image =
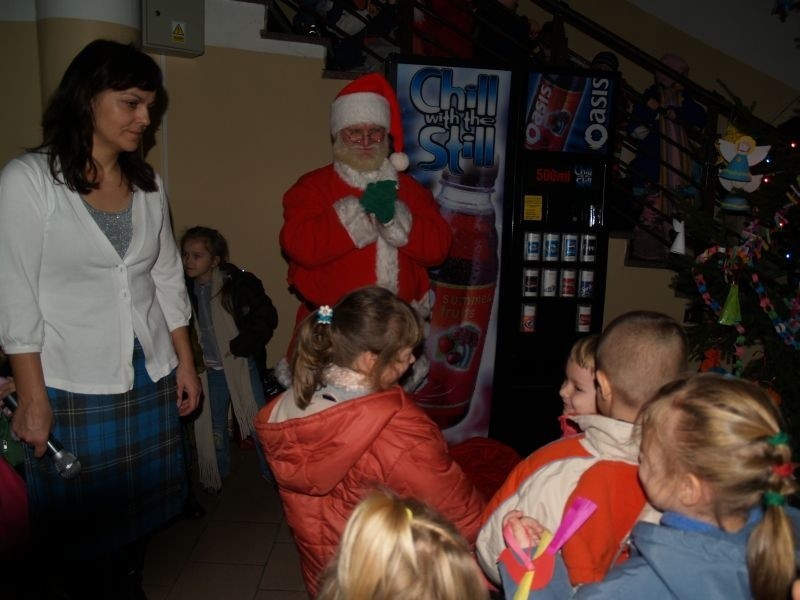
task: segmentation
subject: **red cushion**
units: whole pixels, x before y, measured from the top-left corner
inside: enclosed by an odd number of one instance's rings
[[[482,437],[474,437],[450,446],[450,453],[453,459],[473,482],[476,487],[487,500],[491,498],[504,481],[513,468],[521,459],[520,455],[512,448],[496,440]]]

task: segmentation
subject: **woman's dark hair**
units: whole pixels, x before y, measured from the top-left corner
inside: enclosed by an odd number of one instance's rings
[[[212,228],[201,226],[195,226],[187,230],[182,236],[180,242],[180,249],[182,254],[186,242],[191,241],[201,241],[205,244],[206,248],[213,257],[219,258],[220,262],[218,266],[221,267],[229,261],[229,250],[226,238],[217,230]],[[219,293],[221,305],[231,314],[233,314],[232,281],[231,277],[225,277],[224,281]]]
[[[65,72],[58,87],[51,97],[42,119],[43,142],[33,150],[47,153],[49,168],[54,179],[67,185],[70,190],[85,194],[99,187],[96,177],[96,167],[92,158],[94,122],[92,100],[100,93],[106,90],[120,91],[132,88],[156,92],[157,99],[164,96],[162,73],[154,60],[131,44],[123,44],[108,40],[95,40],[83,48],[74,58]],[[148,192],[157,191],[154,171],[139,151],[119,153],[118,162],[123,176],[129,184]]]

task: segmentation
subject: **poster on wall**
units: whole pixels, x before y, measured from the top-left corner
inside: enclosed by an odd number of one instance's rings
[[[429,365],[427,377],[414,392],[417,402],[440,426],[451,443],[488,433],[495,359],[499,276],[507,142],[510,122],[511,71],[447,65],[400,58],[391,64],[403,122],[404,148],[410,159],[409,173],[431,191],[453,232],[453,242],[446,262],[429,271],[432,293],[432,308],[429,329],[426,333],[425,352]]]

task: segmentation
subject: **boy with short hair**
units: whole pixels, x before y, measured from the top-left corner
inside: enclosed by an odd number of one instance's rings
[[[601,580],[607,571],[622,556],[626,539],[636,521],[650,511],[638,479],[638,443],[633,436],[633,424],[641,407],[652,398],[661,386],[681,375],[687,368],[688,343],[683,326],[664,314],[648,311],[633,311],[620,316],[611,322],[599,339],[596,358],[597,401],[599,414],[575,416],[574,420],[584,430],[582,434],[560,439],[537,450],[515,468],[484,510],[482,527],[477,540],[478,559],[487,576],[497,583],[500,579],[496,562],[505,545],[502,530],[504,517],[512,510],[518,510],[555,532],[565,509],[579,495],[598,504],[595,513],[563,546],[562,555],[572,586]]]

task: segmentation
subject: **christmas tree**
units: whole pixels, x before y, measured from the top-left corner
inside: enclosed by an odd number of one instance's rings
[[[735,118],[719,143],[720,157],[716,207],[712,210],[689,200],[681,202],[687,251],[685,255],[672,254],[670,265],[677,273],[673,281],[675,291],[688,298],[687,326],[693,358],[701,362],[701,369],[725,372],[758,382],[772,393],[788,420],[795,440],[800,439],[800,300],[800,143],[799,118],[795,117],[777,129],[747,121],[748,130],[740,129]]]
[[[733,97],[734,109],[726,135],[717,143],[719,177],[714,208],[700,206],[690,200],[681,201],[687,254],[671,254],[670,265],[677,273],[673,280],[673,288],[688,299],[687,328],[693,358],[700,361],[700,369],[725,372],[757,382],[770,391],[787,419],[795,444],[800,438],[800,244],[800,115],[793,117],[777,128],[758,121],[738,98]],[[777,0],[772,11],[782,22],[800,9],[800,2]]]

